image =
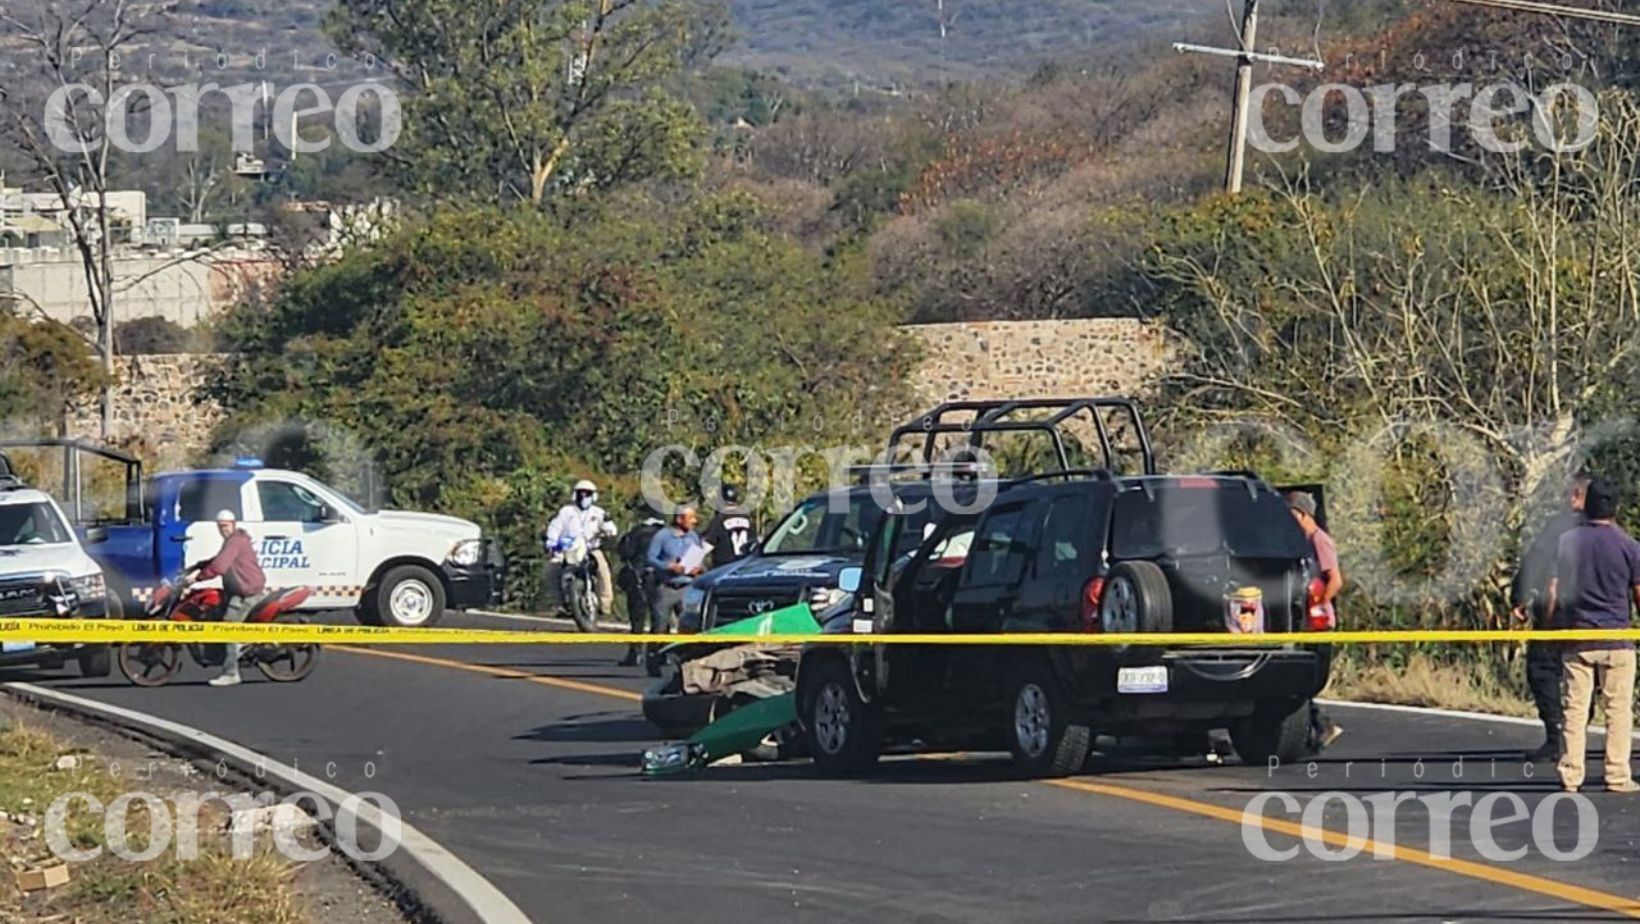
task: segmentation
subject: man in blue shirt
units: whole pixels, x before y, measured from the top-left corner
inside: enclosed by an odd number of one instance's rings
[[[1616,524],[1617,494],[1608,484],[1596,478],[1587,489],[1585,508],[1586,524],[1568,531],[1559,543],[1555,578],[1549,586],[1549,611],[1561,613],[1561,624],[1567,629],[1628,629],[1631,621],[1631,601],[1640,603],[1640,545]],[[1564,655],[1565,676],[1563,752],[1558,768],[1564,791],[1577,792],[1584,782],[1586,735],[1590,702],[1598,685],[1606,717],[1605,780],[1609,792],[1630,793],[1640,791],[1630,769],[1636,656],[1634,645],[1629,641],[1568,642]]]
[[[703,562],[688,568],[683,561],[690,551],[703,547],[703,541],[695,529],[699,520],[698,512],[691,506],[684,506],[676,512],[671,526],[658,532],[649,544],[646,559],[656,581],[650,630],[654,634],[670,633],[673,618],[681,618],[685,593],[695,577],[704,572]]]

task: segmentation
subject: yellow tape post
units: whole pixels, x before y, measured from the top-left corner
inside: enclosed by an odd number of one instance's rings
[[[652,637],[613,632],[579,633],[538,630],[491,630],[436,628],[401,628],[293,623],[245,624],[206,622],[128,621],[55,619],[0,619],[0,641],[46,644],[199,643],[247,643],[433,645],[626,645],[636,640],[661,641]],[[887,634],[783,635],[721,634],[665,637],[668,642],[695,641],[704,644],[792,646],[813,643],[846,645],[1033,646],[1120,647],[1198,646],[1242,649],[1296,645],[1422,644],[1433,643],[1468,644],[1538,642],[1640,642],[1640,629],[1618,630],[1385,630],[1243,635],[1220,633],[1124,634],[1047,633],[977,634]]]

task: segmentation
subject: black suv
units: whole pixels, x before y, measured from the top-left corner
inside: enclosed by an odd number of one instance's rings
[[[1195,736],[1226,727],[1243,760],[1296,759],[1308,746],[1308,701],[1326,685],[1331,661],[1326,646],[1242,647],[1166,646],[1168,633],[1326,631],[1333,620],[1312,606],[1320,589],[1311,549],[1278,490],[1249,473],[1200,477],[1117,477],[1105,471],[1060,472],[1016,482],[981,514],[944,519],[908,559],[879,552],[902,544],[903,517],[885,517],[868,552],[856,619],[842,627],[853,632],[933,634],[1134,632],[1158,635],[1157,646],[809,646],[798,671],[799,716],[818,764],[829,773],[855,773],[872,766],[884,745],[916,742],[979,749],[1007,746],[1022,772],[1035,776],[1065,775],[1082,767],[1096,735]]]

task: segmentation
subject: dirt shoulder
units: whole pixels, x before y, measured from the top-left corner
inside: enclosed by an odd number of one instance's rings
[[[9,870],[0,876],[0,922],[107,924],[160,920],[172,924],[330,924],[403,924],[408,920],[390,899],[356,874],[335,851],[307,863],[291,859],[268,830],[241,837],[236,856],[231,808],[223,801],[206,801],[208,793],[244,793],[244,782],[218,777],[212,767],[175,756],[110,730],[0,696],[0,849]],[[82,796],[70,801],[59,822],[49,818],[49,808],[69,793],[93,796],[104,806],[114,806],[123,794],[146,793],[158,797],[156,802],[131,801],[125,812],[95,811]],[[323,847],[316,833],[297,825],[286,838],[315,856]],[[187,819],[198,801],[197,852],[187,858]],[[96,858],[62,862],[62,846]],[[118,813],[126,822],[122,848],[118,824],[108,823]],[[136,856],[163,844],[153,860],[132,860]]]

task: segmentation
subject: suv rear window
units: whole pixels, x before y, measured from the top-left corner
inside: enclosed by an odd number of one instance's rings
[[[1153,498],[1140,491],[1123,492],[1117,499],[1113,510],[1111,552],[1118,559],[1140,559],[1171,555],[1197,555],[1223,551],[1241,558],[1302,558],[1309,554],[1309,545],[1281,497],[1262,490],[1251,496],[1245,484],[1230,482],[1207,487],[1165,485],[1154,488]]]

